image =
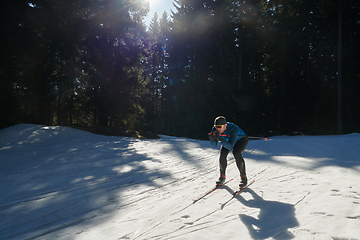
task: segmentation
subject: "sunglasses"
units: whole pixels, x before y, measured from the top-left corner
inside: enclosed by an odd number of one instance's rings
[[[219,128],[221,128],[225,126],[226,125],[214,125],[214,127],[218,129]]]

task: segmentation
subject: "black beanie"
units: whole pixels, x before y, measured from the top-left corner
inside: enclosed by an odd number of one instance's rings
[[[227,124],[227,122],[225,118],[226,117],[220,116],[216,118],[214,122],[214,125],[222,125]]]

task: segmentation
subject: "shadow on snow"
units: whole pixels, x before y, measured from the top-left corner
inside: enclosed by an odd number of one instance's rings
[[[296,165],[296,167],[309,170],[319,168],[326,166],[334,166],[348,168],[352,168],[360,166],[360,161],[358,157],[360,154],[360,148],[358,147],[360,140],[360,134],[353,134],[333,136],[286,136],[270,138],[268,141],[250,141],[246,151],[244,154],[245,159],[250,158],[258,161],[267,162],[272,162],[281,164]],[[300,158],[302,162],[298,162]]]
[[[288,231],[288,229],[293,228],[299,225],[299,224],[295,216],[295,206],[291,204],[279,202],[280,201],[266,201],[251,189],[250,188],[245,191],[251,194],[253,199],[247,200],[241,195],[236,196],[237,200],[238,200],[246,207],[259,209],[260,211],[257,217],[258,218],[244,214],[239,214],[240,220],[244,223],[253,239],[265,239],[271,237],[274,239],[282,239],[282,240],[294,238],[293,234]]]
[[[10,239],[24,238],[31,239],[77,224],[104,214],[111,214],[114,210],[131,203],[125,197],[127,190],[137,188],[141,186],[148,186],[144,191],[162,186],[154,181],[160,178],[173,179],[172,173],[160,168],[151,169],[143,162],[153,162],[159,164],[159,160],[149,158],[146,153],[140,154],[131,145],[139,140],[134,139],[103,136],[89,133],[64,127],[50,127],[28,124],[21,124],[0,131],[1,179],[0,191],[2,195],[0,199],[0,214],[2,218],[2,224],[0,228],[0,235],[5,238]],[[175,146],[171,149],[187,159],[191,158],[173,141],[168,141]]]

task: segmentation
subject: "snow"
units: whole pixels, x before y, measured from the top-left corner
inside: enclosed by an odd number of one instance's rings
[[[219,150],[210,148],[209,141],[163,136],[156,140],[142,140],[124,137],[113,137],[98,135],[66,127],[54,127],[29,124],[21,124],[0,130],[0,214],[1,218],[0,239],[174,239],[360,239],[360,134],[356,133],[346,135],[326,136],[279,136],[261,140],[250,141],[244,156],[249,179],[256,179],[255,183],[231,201],[221,210],[219,203],[227,201],[238,187],[239,175],[233,156],[229,154],[227,178],[235,178],[226,185],[193,204],[193,200],[212,188],[218,177],[218,165]]]

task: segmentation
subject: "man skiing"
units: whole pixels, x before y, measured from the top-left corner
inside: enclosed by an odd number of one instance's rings
[[[242,154],[245,150],[247,146],[248,142],[248,138],[243,130],[236,125],[232,123],[226,121],[225,117],[219,115],[214,121],[214,125],[211,131],[208,135],[210,140],[210,144],[214,147],[216,147],[219,141],[221,145],[219,162],[220,168],[220,175],[219,179],[216,183],[217,185],[221,185],[225,182],[226,176],[227,156],[232,149],[236,162],[236,164],[239,170],[240,174],[241,181],[239,187],[241,188],[247,185],[247,179],[244,158],[243,160]]]

